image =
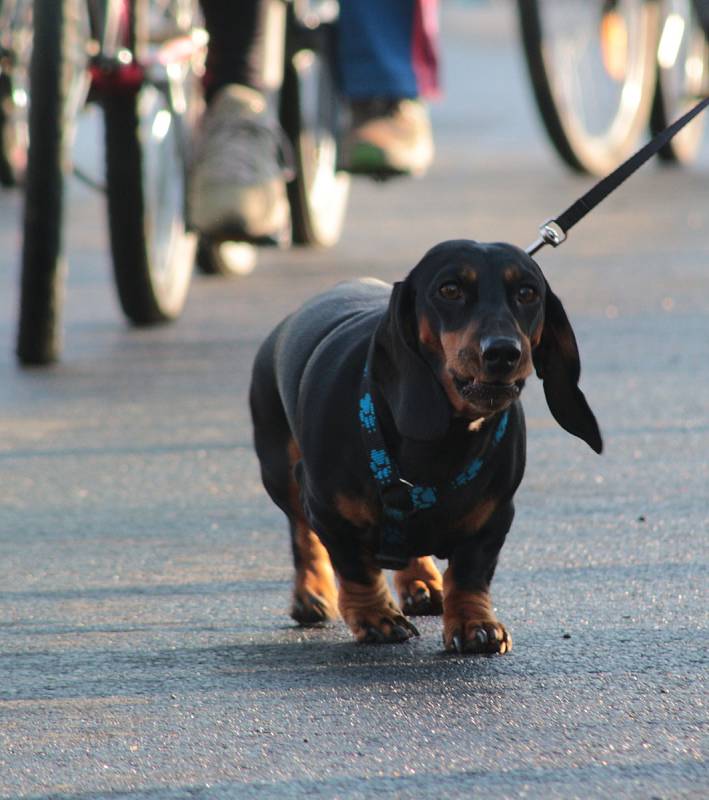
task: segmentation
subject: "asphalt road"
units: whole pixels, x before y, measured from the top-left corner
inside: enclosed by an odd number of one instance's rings
[[[254,275],[235,282],[197,278],[181,322],[145,332],[128,329],[118,312],[110,283],[102,207],[86,189],[72,191],[64,361],[52,370],[20,371],[13,362],[19,198],[5,191],[0,199],[0,796],[89,798],[338,797],[702,798],[709,795],[707,760],[707,540],[709,509],[709,151],[687,171],[649,166],[576,229],[566,245],[538,259],[574,323],[582,353],[584,389],[603,427],[607,452],[600,458],[554,425],[536,382],[525,389],[530,464],[517,500],[518,513],[493,585],[496,608],[514,636],[515,650],[504,657],[450,657],[441,653],[440,620],[423,620],[420,639],[400,646],[356,646],[341,623],[322,630],[299,631],[288,619],[291,570],[284,520],[260,487],[245,399],[250,364],[257,345],[276,321],[312,293],[341,279],[365,274],[396,280],[437,240],[462,237],[530,243],[539,223],[568,204],[590,183],[565,172],[546,145],[529,98],[508,9],[491,14],[470,8],[447,12],[445,30],[447,98],[434,109],[439,158],[425,180],[355,185],[343,242],[332,251],[264,253]]]

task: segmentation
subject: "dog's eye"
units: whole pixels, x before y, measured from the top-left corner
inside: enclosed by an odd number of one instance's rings
[[[460,286],[454,282],[449,282],[442,285],[439,289],[440,296],[447,300],[453,301],[460,300],[463,296],[463,292]]]
[[[529,304],[535,301],[538,296],[536,289],[529,285],[523,285],[518,289],[517,296],[518,302],[522,304]]]

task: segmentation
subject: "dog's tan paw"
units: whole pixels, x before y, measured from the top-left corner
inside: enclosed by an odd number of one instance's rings
[[[447,570],[445,580],[443,620],[444,624],[443,641],[445,649],[452,652],[476,654],[504,654],[512,649],[512,640],[504,625],[496,619],[488,591],[470,591],[458,589],[454,584],[450,570]]]
[[[414,636],[418,636],[419,632],[396,605],[390,595],[384,577],[380,574],[373,578],[373,583],[365,585],[349,581],[340,581],[339,605],[340,613],[359,643],[396,643],[405,641]]]
[[[290,613],[291,618],[303,626],[317,625],[336,620],[339,616],[337,609],[331,599],[303,589],[295,593]]]
[[[406,614],[412,616],[427,616],[440,615],[442,611],[442,578],[438,570],[430,557],[424,557],[411,560],[408,566],[394,575],[394,583],[403,609]]]
[[[413,624],[401,613],[384,613],[374,608],[370,614],[360,616],[348,622],[353,633],[358,642],[374,644],[403,642],[414,636],[419,636],[419,632]]]
[[[450,652],[473,654],[503,654],[510,651],[512,647],[512,640],[504,625],[498,621],[452,620],[447,620],[444,629],[443,639],[445,649]]]

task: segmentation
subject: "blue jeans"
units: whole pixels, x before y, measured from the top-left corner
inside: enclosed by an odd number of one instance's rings
[[[401,98],[434,94],[438,91],[437,70],[437,0],[340,0],[340,15],[338,27],[338,65],[342,92],[353,100],[376,97]]]
[[[397,98],[435,94],[437,87],[436,64],[436,28],[437,0],[340,0],[340,20],[338,26],[338,68],[343,93],[354,100],[376,97]],[[205,84],[208,100],[224,85],[235,83],[262,90],[261,80],[265,46],[265,28],[266,0],[200,0],[210,38]]]

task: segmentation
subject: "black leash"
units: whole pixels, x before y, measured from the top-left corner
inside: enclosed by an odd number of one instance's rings
[[[607,176],[599,181],[587,192],[557,217],[545,222],[539,229],[539,238],[525,250],[529,255],[533,255],[547,244],[557,247],[566,240],[568,231],[575,225],[670,141],[676,134],[709,105],[709,97],[702,100],[688,112],[658,134],[637,152]]]

